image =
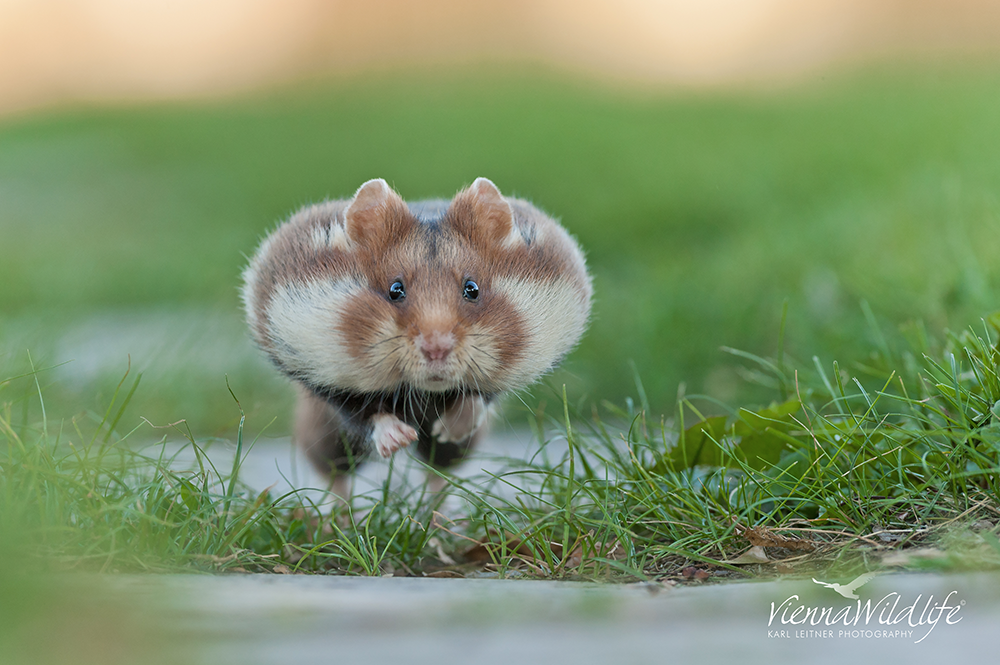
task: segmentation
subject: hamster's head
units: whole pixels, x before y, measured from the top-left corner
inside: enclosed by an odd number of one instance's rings
[[[585,329],[590,310],[591,286],[579,248],[562,227],[526,202],[503,197],[493,183],[482,177],[448,203],[408,206],[381,178],[364,183],[352,199],[335,211],[300,213],[264,243],[245,274],[244,297],[256,339],[282,370],[315,389],[381,392],[407,387],[428,391],[469,391],[492,393],[524,387],[551,369],[577,342]]]

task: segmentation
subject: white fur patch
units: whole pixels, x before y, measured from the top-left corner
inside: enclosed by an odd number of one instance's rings
[[[275,234],[266,237],[260,245],[242,275],[243,283],[240,294],[251,330],[256,330],[259,318],[256,306],[255,292],[257,283],[259,268],[268,261],[270,249],[275,240]]]
[[[310,237],[311,243],[313,248],[318,251],[329,249],[338,249],[346,251],[350,248],[350,241],[342,224],[334,222],[313,227]]]
[[[363,364],[351,356],[341,340],[342,334],[338,329],[343,309],[364,287],[354,279],[328,280],[282,285],[275,289],[266,312],[268,335],[274,341],[272,352],[281,362],[287,370],[305,377],[314,384],[354,389],[364,382]]]
[[[495,281],[493,287],[495,291],[507,297],[521,316],[526,327],[527,342],[520,361],[508,369],[508,389],[516,389],[526,386],[550,370],[567,353],[576,345],[585,330],[589,311],[587,295],[576,285],[567,280],[559,280],[547,283],[513,277],[505,277]]]
[[[254,293],[256,281],[256,271],[254,265],[252,264],[245,269],[243,276],[243,285],[240,291],[240,295],[251,331],[255,331],[258,324],[258,318],[255,309]]]

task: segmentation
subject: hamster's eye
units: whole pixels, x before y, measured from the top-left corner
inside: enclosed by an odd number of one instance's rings
[[[389,299],[394,302],[398,302],[405,298],[405,289],[401,281],[398,280],[393,282],[389,288],[388,295]]]
[[[463,295],[467,300],[474,301],[478,300],[480,292],[479,286],[473,280],[465,280],[463,291]]]

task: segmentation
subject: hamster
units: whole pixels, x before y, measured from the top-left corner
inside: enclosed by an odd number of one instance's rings
[[[483,432],[492,402],[502,393],[523,388],[551,370],[578,343],[588,323],[593,290],[580,247],[557,222],[526,201],[505,197],[489,179],[479,178],[452,199],[405,203],[382,178],[368,181],[348,200],[328,201],[303,208],[264,239],[243,273],[242,297],[252,337],[277,368],[299,387],[293,436],[316,468],[336,479],[374,452],[385,458],[414,443],[417,455],[441,470],[463,459]]]

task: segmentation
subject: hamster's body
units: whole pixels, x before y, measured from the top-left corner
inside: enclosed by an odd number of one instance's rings
[[[577,343],[587,324],[592,292],[581,251],[561,226],[527,202],[502,196],[492,182],[481,178],[450,201],[439,200],[406,204],[382,179],[366,182],[350,200],[330,201],[302,209],[263,241],[244,274],[243,298],[252,335],[274,364],[299,385],[294,437],[320,471],[335,474],[346,471],[373,451],[385,457],[416,441],[417,454],[439,468],[461,460],[483,430],[490,404],[499,393],[524,387],[546,373]]]

